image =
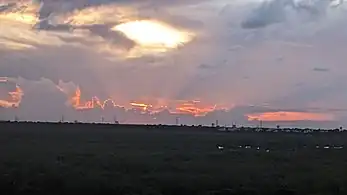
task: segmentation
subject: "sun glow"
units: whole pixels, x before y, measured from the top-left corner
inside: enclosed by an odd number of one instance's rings
[[[192,33],[185,31],[180,30],[173,27],[162,22],[155,21],[149,20],[137,20],[135,21],[128,22],[117,25],[112,28],[113,31],[117,31],[122,33],[128,38],[138,44],[137,50],[142,50],[140,51],[134,51],[131,53],[142,53],[146,52],[159,53],[165,52],[169,50],[174,49],[191,41],[194,36]]]
[[[87,47],[82,43],[68,42],[60,38],[74,38],[78,37],[87,41],[93,45],[92,47],[86,46],[91,50],[109,55],[108,59],[119,59],[136,58],[148,55],[159,55],[178,48],[191,41],[196,34],[171,26],[163,22],[141,19],[138,13],[138,7],[131,7],[116,3],[113,4],[87,7],[64,12],[59,11],[53,12],[44,20],[50,24],[49,28],[61,30],[47,30],[45,25],[40,18],[40,11],[44,5],[48,6],[52,3],[34,3],[31,1],[14,1],[13,5],[8,2],[0,6],[0,47],[11,50],[24,50],[35,49],[42,45],[50,45],[54,46],[69,45]],[[97,33],[92,32],[91,28],[95,26],[101,26],[109,31],[114,31],[124,35],[125,38],[132,41],[131,49],[121,44],[114,43],[114,40],[118,40],[119,36],[111,37],[116,33],[112,32],[106,38]],[[58,5],[56,9],[60,9]]]
[[[41,6],[36,4],[25,2],[19,2],[16,7],[15,9],[11,9],[1,12],[0,13],[0,20],[3,22],[10,21],[27,24],[29,25],[33,25],[39,22],[38,12],[40,7],[38,6]]]

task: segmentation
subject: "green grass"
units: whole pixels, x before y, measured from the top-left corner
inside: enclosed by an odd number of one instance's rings
[[[102,125],[69,124],[0,123],[0,188],[4,194],[68,194],[146,194],[150,195],[169,194],[188,195],[199,194],[267,194],[347,194],[347,157],[345,148],[340,150],[328,149],[315,149],[316,145],[342,145],[347,146],[347,133],[330,133],[309,135],[288,133],[249,133],[245,132],[231,133],[216,132],[210,129],[190,129],[186,127],[176,128],[154,128],[147,126],[124,126]],[[238,148],[239,145],[259,146],[261,150]],[[217,149],[216,145],[222,145],[226,148],[222,151]],[[271,152],[265,152],[268,147]]]

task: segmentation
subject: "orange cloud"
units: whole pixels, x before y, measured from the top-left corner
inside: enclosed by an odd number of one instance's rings
[[[258,113],[248,114],[247,116],[249,121],[255,120],[268,121],[318,121],[330,121],[334,120],[334,116],[330,114],[317,113],[303,112],[296,112],[282,111],[278,111],[276,112],[270,112]]]
[[[16,90],[8,93],[9,98],[5,99],[0,99],[0,107],[9,108],[14,108],[19,107],[20,104],[22,100],[22,97],[24,94],[21,88],[17,85],[16,86]],[[7,80],[1,80],[3,78],[0,78],[0,82],[7,82]]]
[[[168,110],[171,114],[187,114],[198,117],[199,116],[204,116],[207,114],[216,110],[227,109],[224,107],[213,105],[205,104],[198,100],[171,100],[157,99],[155,98],[147,100],[139,101],[132,101],[127,104],[119,105],[113,100],[111,99],[102,100],[96,96],[94,96],[88,100],[84,100],[82,97],[82,93],[79,87],[72,94],[67,92],[66,90],[59,86],[56,88],[68,96],[69,100],[69,105],[73,107],[74,109],[79,110],[104,109],[108,106],[113,107],[120,107],[128,109],[136,109],[146,113],[152,114],[160,112],[164,110]]]

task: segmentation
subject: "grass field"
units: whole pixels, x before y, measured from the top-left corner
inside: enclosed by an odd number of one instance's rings
[[[167,194],[188,195],[227,194],[282,194],[347,194],[347,146],[347,133],[317,133],[311,134],[289,133],[262,133],[240,132],[228,133],[215,131],[210,129],[182,127],[178,128],[139,126],[67,124],[4,123],[0,123],[0,186],[3,194],[38,194],[51,195],[62,194],[66,195],[87,194],[143,194],[152,195]]]

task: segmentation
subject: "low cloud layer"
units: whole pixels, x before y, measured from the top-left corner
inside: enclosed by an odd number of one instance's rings
[[[12,80],[1,82],[0,96],[3,101],[13,102],[9,92],[15,92],[17,83],[24,94],[18,107],[0,108],[0,119],[13,119],[16,114],[23,120],[60,120],[63,114],[66,120],[98,121],[103,117],[110,121],[114,120],[115,114],[122,122],[141,123],[174,123],[179,116],[181,123],[198,124],[209,124],[218,119],[222,125],[234,122],[241,124],[258,124],[257,120],[263,120],[273,124],[283,121],[288,125],[300,124],[322,126],[343,125],[347,115],[347,108],[344,103],[347,93],[344,89],[347,70],[344,64],[347,36],[345,3],[339,1],[277,0],[270,1],[252,0],[243,1],[207,0],[175,1],[116,1],[86,0],[54,1],[44,0],[40,2],[22,1],[4,2],[0,9],[0,77]],[[78,88],[81,93],[80,106],[90,106],[88,101],[98,101],[112,100],[117,106],[109,104],[103,109],[76,110],[71,100]],[[156,25],[146,23],[140,28],[131,26],[131,31],[123,32],[115,30],[117,26],[135,21],[147,20]],[[142,107],[131,103],[150,105],[145,113]],[[204,115],[194,117],[194,112],[202,111]],[[160,109],[160,112],[150,114],[151,109]],[[154,28],[161,32],[154,36]],[[168,33],[172,38],[165,38]],[[128,33],[134,33],[134,38]],[[147,31],[152,34],[144,35]]]

